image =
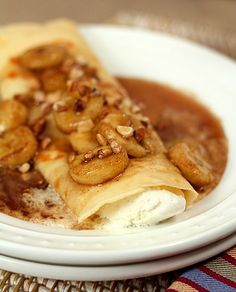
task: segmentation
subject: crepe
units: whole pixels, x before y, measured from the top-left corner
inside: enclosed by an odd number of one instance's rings
[[[92,65],[99,68],[99,73],[103,78],[108,80],[112,79],[114,81],[113,77],[102,67],[97,59],[93,53],[89,50],[87,45],[81,37],[79,37],[77,27],[73,22],[66,20],[61,19],[45,23],[23,23],[13,24],[8,26],[4,26],[0,28],[0,47],[1,51],[0,66],[1,72],[4,67],[8,63],[9,59],[16,56],[20,54],[29,48],[53,42],[67,42],[71,49],[76,53],[78,58],[80,57],[86,60],[88,59]]]
[[[160,154],[138,159],[132,159],[128,167],[122,175],[122,176],[101,185],[91,186],[85,186],[77,184],[73,180],[68,174],[68,165],[65,153],[56,151],[49,151],[41,154],[38,158],[37,162],[40,170],[51,184],[56,191],[58,192],[69,207],[78,217],[78,222],[80,223],[87,218],[97,212],[100,208],[106,204],[110,204],[133,195],[140,194],[147,190],[159,189],[158,187],[169,190],[178,195],[184,195],[189,205],[198,197],[191,185],[186,181],[177,169],[166,158],[164,154]]]
[[[101,133],[105,135],[110,146],[102,146],[112,148],[114,157],[119,154],[112,147],[114,139],[118,138],[119,152],[124,149],[127,161],[123,171],[120,171],[118,175],[101,183],[93,184],[81,183],[79,177],[77,182],[70,170],[69,153],[64,149],[59,149],[56,145],[52,145],[46,149],[40,149],[35,160],[35,166],[43,175],[60,196],[71,211],[77,216],[79,225],[94,215],[103,207],[109,204],[115,205],[120,200],[152,190],[166,190],[178,196],[184,197],[189,206],[196,200],[198,194],[187,180],[183,177],[178,169],[167,159],[164,147],[159,137],[154,131],[148,120],[141,114],[140,109],[136,110],[126,91],[121,86],[104,68],[90,49],[74,24],[66,20],[62,20],[41,24],[28,24],[14,25],[0,29],[0,69],[3,81],[1,85],[2,89],[2,98],[7,99],[12,98],[19,88],[13,90],[14,84],[9,85],[8,75],[10,70],[9,59],[20,55],[27,50],[40,45],[62,43],[70,52],[76,60],[87,63],[95,69],[97,73],[98,94],[107,96],[108,107],[117,115],[117,108],[122,111],[122,115],[127,115],[132,121],[133,128],[137,122],[145,130],[145,138],[133,135],[139,133],[137,129],[131,129],[130,125],[114,126],[112,137],[108,135],[110,122],[97,116],[91,120],[92,126],[86,131],[93,133]],[[68,139],[71,131],[62,127],[63,136],[59,139]],[[119,131],[133,130],[127,137],[121,135]],[[143,155],[132,150],[134,144],[138,151],[144,151]],[[112,89],[110,96],[107,92],[107,86]],[[130,141],[129,147],[122,141]],[[95,218],[94,227],[100,220]],[[118,97],[113,96],[114,92],[118,93]],[[84,160],[80,163],[91,163]],[[29,89],[25,88],[21,91],[25,92]],[[79,151],[73,144],[74,150]],[[108,127],[103,131],[101,127]],[[115,129],[119,132],[114,135]],[[116,137],[120,134],[122,138]]]

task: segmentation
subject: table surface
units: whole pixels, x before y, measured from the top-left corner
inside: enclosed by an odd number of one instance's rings
[[[231,30],[236,32],[236,0],[230,0],[157,0],[98,0],[52,0],[48,1],[16,0],[0,0],[0,24],[19,21],[39,21],[59,17],[69,17],[79,22],[102,22],[117,13],[123,11],[127,11],[131,12],[140,11],[153,14],[159,16],[167,17],[204,24],[209,23],[216,28]]]

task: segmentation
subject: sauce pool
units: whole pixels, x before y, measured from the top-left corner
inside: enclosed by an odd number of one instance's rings
[[[118,80],[128,92],[131,98],[139,104],[140,103],[144,114],[150,118],[152,124],[167,147],[173,143],[174,141],[190,139],[195,141],[202,145],[206,151],[208,161],[212,168],[215,177],[213,182],[199,191],[205,194],[210,192],[219,182],[225,169],[227,161],[227,141],[220,120],[204,106],[191,96],[176,90],[168,86],[155,82],[139,79],[135,79],[119,77]]]

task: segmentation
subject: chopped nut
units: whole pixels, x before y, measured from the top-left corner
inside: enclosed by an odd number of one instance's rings
[[[57,112],[63,112],[67,110],[68,108],[65,102],[61,100],[58,101],[53,104],[53,110]]]
[[[32,77],[32,79],[31,77],[28,81],[29,86],[31,90],[36,90],[40,88],[40,84],[38,80],[37,79]]]
[[[80,55],[82,56],[79,56],[77,60],[78,60],[79,64],[82,66],[87,66],[88,62],[87,64],[87,61],[84,56]]]
[[[48,137],[44,138],[41,142],[41,147],[42,149],[46,149],[51,143],[52,141],[50,137]]]
[[[97,72],[96,68],[88,66],[84,65],[86,66],[83,66],[84,72],[85,75],[89,77],[97,78]]]
[[[79,112],[83,111],[84,107],[84,104],[82,100],[81,99],[77,99],[74,105],[74,110],[75,112]]]
[[[76,66],[72,67],[72,68],[69,74],[69,79],[72,80],[80,79],[84,74],[83,70],[77,66]]]
[[[6,129],[4,125],[0,124],[0,135],[2,135],[4,133],[5,129]]]
[[[87,162],[88,162],[94,158],[94,154],[93,151],[91,151],[87,152],[84,156],[84,160],[82,161]]]
[[[76,157],[76,155],[73,151],[73,153],[70,153],[68,157],[68,162],[70,163],[74,161]]]
[[[98,142],[101,146],[106,146],[107,145],[107,141],[104,136],[98,133],[96,136],[96,138]]]
[[[132,103],[130,99],[126,98],[124,99],[122,99],[122,101],[120,105],[119,104],[119,108],[125,110],[125,111],[129,111],[131,109],[132,105]]]
[[[81,84],[81,81],[75,80],[68,80],[67,83],[68,90],[71,92],[75,92],[74,91],[79,93],[81,97],[87,95],[90,91],[91,90],[90,85],[88,82],[84,83]]]
[[[44,116],[48,114],[51,110],[52,108],[52,104],[50,102],[46,101],[47,102],[42,103],[41,108],[42,116]]]
[[[124,96],[123,93],[120,88],[117,88],[113,83],[107,82],[103,82],[102,85],[103,91],[107,104],[110,105],[117,107],[122,103],[123,97]]]
[[[123,136],[123,137],[128,138],[132,136],[133,136],[134,130],[132,127],[128,126],[124,126],[118,125],[116,128],[117,132]]]
[[[94,126],[94,124],[92,120],[90,119],[86,119],[88,120],[83,120],[78,123],[77,126],[77,131],[80,132],[87,132],[91,130]]]
[[[74,59],[70,58],[67,58],[63,63],[61,67],[61,70],[65,73],[71,72],[70,71],[75,62]]]
[[[119,145],[117,141],[113,140],[111,142],[110,140],[110,145],[113,152],[113,153],[117,154],[121,152],[121,147],[120,143]]]
[[[139,143],[142,142],[145,136],[145,128],[143,127],[141,127],[136,130],[135,131],[135,138]]]
[[[36,91],[33,96],[33,98],[36,103],[36,104],[40,104],[44,102],[45,100],[45,93],[42,91]]]
[[[99,80],[97,76],[96,76],[92,78],[90,78],[88,79],[92,86],[94,86],[98,85],[98,80]]]
[[[79,85],[78,88],[77,88],[81,96],[83,96],[88,95],[91,91],[92,90],[94,89],[92,88],[91,88],[87,85],[81,84],[83,85]]]
[[[43,117],[42,117],[38,119],[33,126],[32,129],[35,135],[39,135],[44,129],[46,125],[46,119]]]
[[[52,93],[48,93],[46,97],[47,101],[51,103],[52,104],[53,104],[58,101],[59,101],[61,96],[59,92],[54,92]]]
[[[22,173],[27,173],[30,169],[30,164],[29,163],[25,163],[23,164],[19,167],[19,171]]]
[[[100,91],[99,92],[98,88],[95,87],[91,89],[90,96],[101,96],[102,95]]]
[[[131,110],[133,113],[137,113],[141,111],[140,107],[137,105],[133,105],[131,109]]]
[[[69,79],[66,83],[66,85],[69,91],[72,91],[72,86],[73,88],[74,81],[70,80]]]
[[[112,152],[111,148],[103,148],[105,149],[100,149],[97,154],[97,157],[100,159],[110,156],[112,153]]]
[[[141,123],[146,129],[149,125],[150,124],[146,121],[142,120]]]
[[[14,100],[16,100],[22,103],[27,106],[31,106],[30,107],[34,105],[35,105],[35,101],[33,97],[33,94],[30,92],[23,94],[17,94],[13,96]]]
[[[140,113],[137,117],[139,121],[140,120],[142,122],[149,124],[150,123],[150,119],[148,117],[142,116]]]
[[[33,190],[29,188],[27,189],[25,189],[22,195],[22,196],[26,197],[25,196],[27,197],[33,195]]]

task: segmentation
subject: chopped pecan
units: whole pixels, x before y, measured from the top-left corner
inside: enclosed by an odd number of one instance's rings
[[[96,136],[96,138],[98,142],[101,146],[106,146],[107,145],[107,141],[105,137],[102,135],[98,133]]]
[[[116,128],[117,132],[123,136],[123,137],[128,138],[133,136],[134,130],[132,127],[128,126],[124,126],[118,125]]]
[[[113,153],[117,154],[121,152],[122,147],[121,146],[117,141],[113,140],[111,142],[110,140],[110,145],[113,152]]]
[[[70,73],[69,74],[69,79],[72,80],[76,80],[81,78],[84,74],[83,70],[78,66],[73,66],[71,69]]]
[[[141,128],[136,129],[134,135],[136,140],[140,143],[142,142],[145,136],[145,128],[143,127],[139,127]]]
[[[62,112],[67,110],[68,108],[66,104],[63,100],[60,100],[56,102],[53,104],[53,110],[56,112]]]
[[[51,144],[52,140],[50,137],[46,137],[42,139],[44,140],[41,141],[41,148],[44,149],[45,149]]]
[[[76,157],[76,155],[73,151],[73,153],[70,153],[68,157],[68,162],[70,163],[74,161]]]
[[[19,168],[19,171],[22,173],[27,173],[30,169],[30,164],[26,162],[27,163],[22,164]]]
[[[36,105],[38,105],[44,102],[46,98],[45,93],[42,91],[37,91],[33,94],[33,98],[34,100]]]
[[[94,158],[94,156],[95,156],[93,151],[90,151],[85,154],[84,155],[84,160],[82,161],[87,162],[88,162]]]
[[[75,60],[72,58],[68,58],[62,63],[61,67],[61,71],[67,74],[68,73],[70,72],[72,68],[75,64]]]
[[[80,112],[84,110],[85,106],[84,105],[84,101],[83,103],[82,99],[77,99],[74,104],[74,108],[73,106],[75,112]]]
[[[44,130],[46,126],[46,121],[45,117],[40,117],[34,124],[32,127],[32,129],[35,135],[37,136],[41,134]]]
[[[109,156],[113,153],[112,149],[109,147],[105,147],[107,148],[100,149],[97,154],[97,157],[100,159],[102,159]]]

